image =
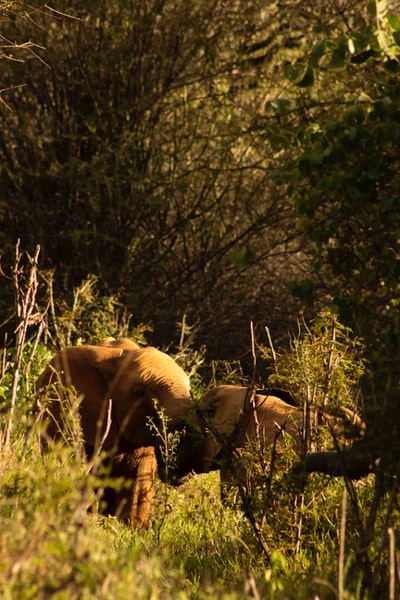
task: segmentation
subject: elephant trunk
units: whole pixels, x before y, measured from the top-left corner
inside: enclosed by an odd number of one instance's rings
[[[186,482],[193,474],[208,472],[209,469],[204,469],[202,457],[204,456],[205,444],[205,439],[203,434],[197,429],[186,428],[180,439],[176,453],[170,457],[166,463],[164,452],[158,443],[156,449],[158,468],[158,475],[163,482],[173,486],[179,486]]]

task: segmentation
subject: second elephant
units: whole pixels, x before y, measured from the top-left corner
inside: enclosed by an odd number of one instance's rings
[[[238,478],[246,478],[241,457],[243,450],[253,445],[252,453],[256,442],[267,448],[275,443],[277,452],[281,452],[283,439],[289,434],[291,446],[299,454],[303,448],[304,412],[289,404],[276,395],[269,395],[265,393],[252,393],[250,388],[236,385],[218,385],[205,393],[201,400],[196,417],[188,426],[179,446],[175,461],[175,467],[166,479],[175,486],[185,481],[185,477],[191,472],[206,473],[219,468],[221,476],[221,484],[232,484],[232,473]],[[327,414],[323,415],[325,427],[334,429],[348,419],[355,421],[356,430],[362,429],[359,418],[351,411],[344,409],[342,414],[337,418]],[[321,419],[321,412],[316,415]]]

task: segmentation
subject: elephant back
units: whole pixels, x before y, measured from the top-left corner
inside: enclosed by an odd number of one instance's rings
[[[175,398],[177,406],[168,406],[168,412],[172,419],[175,407],[178,414],[181,415],[182,406],[178,405],[180,400],[186,401],[191,397],[190,390],[190,380],[188,376],[172,357],[153,347],[149,346],[130,351],[127,355],[130,377],[138,379],[143,385],[148,387],[149,393],[156,393],[155,398],[160,394],[164,393]]]
[[[110,337],[97,344],[102,347],[118,348],[116,349],[135,350],[141,348],[137,343],[132,340],[128,338],[120,338],[116,339],[112,337]]]

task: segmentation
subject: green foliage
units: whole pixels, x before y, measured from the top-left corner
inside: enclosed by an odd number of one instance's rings
[[[40,457],[36,436],[31,436],[28,445],[24,436],[17,436],[1,458],[0,505],[2,516],[0,527],[0,587],[3,598],[36,598],[47,596],[77,598],[126,598],[127,590],[139,598],[159,597],[170,598],[248,598],[256,590],[264,598],[286,597],[297,580],[295,598],[308,598],[310,593],[323,590],[325,586],[311,580],[317,576],[334,585],[335,570],[331,557],[335,551],[337,535],[337,504],[342,488],[334,484],[328,489],[322,480],[314,483],[306,506],[302,509],[306,515],[301,551],[295,556],[292,549],[295,528],[291,523],[293,518],[287,493],[282,485],[280,496],[275,496],[276,509],[271,508],[265,527],[274,550],[270,564],[265,564],[249,528],[240,511],[220,504],[217,474],[199,476],[178,489],[169,489],[158,483],[152,526],[149,531],[133,531],[113,518],[100,517],[96,511],[95,480],[88,476],[84,466],[66,447],[54,446],[52,452]],[[347,540],[351,546],[350,526]]]
[[[343,322],[351,327],[368,342],[390,346],[396,344],[399,328],[397,311],[398,279],[399,275],[398,246],[399,165],[398,142],[400,130],[399,80],[400,64],[397,59],[398,43],[394,37],[398,28],[398,18],[388,12],[387,1],[369,3],[376,20],[352,29],[349,36],[326,40],[312,49],[310,61],[324,85],[334,84],[340,90],[329,69],[345,68],[347,75],[347,89],[343,89],[344,101],[321,119],[316,115],[307,123],[300,123],[295,135],[301,144],[296,173],[291,168],[288,174],[297,217],[297,230],[306,233],[311,261],[311,278],[291,283],[291,292],[305,300],[315,299],[317,295],[329,293],[332,297],[331,305]]]
[[[57,306],[53,306],[52,314],[53,320],[50,324],[56,343],[60,347],[85,343],[98,343],[109,337],[126,337],[134,339],[138,343],[146,344],[146,335],[152,328],[139,324],[132,328],[130,323],[132,316],[128,314],[126,308],[120,303],[116,297],[103,294],[98,290],[98,278],[89,275],[73,292],[71,303],[62,302]]]
[[[0,586],[2,598],[37,598],[41,597],[70,598],[126,598],[127,589],[138,598],[152,597],[163,589],[168,597],[181,586],[179,574],[162,566],[163,562],[156,552],[151,556],[146,550],[146,535],[139,536],[131,532],[114,520],[99,518],[93,504],[94,495],[91,489],[91,483],[80,464],[73,459],[65,448],[54,449],[54,453],[41,458],[36,447],[32,447],[22,456],[13,455],[17,447],[13,445],[11,456],[2,457],[1,505],[2,515],[0,542],[1,567],[0,572]],[[93,506],[92,513],[87,515],[88,504]]]
[[[400,456],[399,438],[400,422],[398,418],[400,325],[398,307],[399,283],[400,171],[399,137],[400,131],[399,77],[400,69],[399,54],[398,19],[388,11],[388,2],[369,2],[369,14],[346,34],[326,41],[326,54],[315,67],[315,83],[309,94],[316,94],[322,85],[331,88],[343,101],[331,104],[327,113],[312,110],[300,118],[292,136],[298,145],[298,156],[286,166],[286,178],[296,211],[296,229],[305,235],[304,251],[310,260],[306,275],[291,282],[291,291],[309,304],[329,305],[331,310],[364,341],[367,369],[362,381],[366,419],[370,438],[392,469]],[[338,67],[341,72],[341,80],[335,75]]]
[[[398,201],[397,137],[399,133],[398,106],[397,100],[384,96],[376,100],[355,106],[344,112],[338,121],[331,121],[328,128],[318,134],[314,133],[311,148],[305,151],[299,162],[299,168],[304,184],[299,186],[296,196],[296,207],[298,218],[298,227],[307,232],[314,249],[313,267],[329,282],[333,281],[337,289],[333,299],[347,322],[356,323],[359,328],[372,321],[372,313],[378,309],[384,319],[393,322],[394,313],[391,309],[391,297],[396,289],[398,276],[396,230],[396,208]]]
[[[333,313],[325,311],[312,320],[309,327],[305,322],[299,322],[299,328],[297,336],[291,336],[288,349],[277,353],[266,347],[261,347],[262,355],[266,358],[273,361],[273,371],[268,382],[273,386],[291,390],[300,406],[306,405],[311,406],[315,409],[330,408],[338,408],[343,405],[356,411],[358,407],[360,381],[365,369],[363,356],[364,346],[361,341],[354,338],[350,329],[340,323]]]

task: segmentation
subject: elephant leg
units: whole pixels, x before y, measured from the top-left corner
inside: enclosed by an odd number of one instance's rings
[[[115,489],[112,497],[108,489],[105,493],[105,498],[109,514],[115,514],[120,520],[130,523],[135,526],[147,528],[154,496],[154,487],[157,465],[154,448],[150,446],[136,449],[130,452],[117,455],[114,460],[111,470],[111,476],[125,479],[121,489]]]

